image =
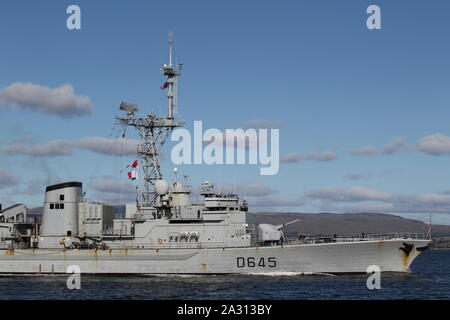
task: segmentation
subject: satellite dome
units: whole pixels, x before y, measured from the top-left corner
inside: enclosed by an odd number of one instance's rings
[[[155,192],[156,194],[162,196],[160,195],[165,195],[168,193],[169,189],[169,185],[167,181],[165,180],[159,180],[157,181],[156,181],[154,186]]]

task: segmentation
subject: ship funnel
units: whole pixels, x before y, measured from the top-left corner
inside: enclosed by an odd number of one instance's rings
[[[82,196],[82,182],[68,182],[49,186],[46,189],[44,204],[42,228],[41,237],[55,237],[76,236],[78,233],[78,204]],[[56,241],[56,246],[59,244]]]

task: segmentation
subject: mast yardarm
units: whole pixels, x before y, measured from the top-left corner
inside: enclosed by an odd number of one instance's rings
[[[170,134],[174,128],[179,127],[183,125],[177,114],[177,77],[181,75],[182,65],[178,63],[176,67],[172,66],[173,35],[171,31],[169,34],[169,64],[162,65],[161,72],[167,79],[160,89],[167,89],[168,109],[168,113],[166,117],[161,117],[153,113],[150,113],[142,117],[134,115],[139,109],[137,105],[124,102],[120,103],[120,109],[126,113],[126,117],[118,117],[116,118],[122,125],[134,127],[141,138],[141,142],[138,146],[137,153],[141,160],[144,178],[144,187],[141,193],[141,199],[138,199],[138,205],[146,207],[156,205],[156,195],[154,189],[155,182],[164,179],[160,167],[160,160],[159,155],[166,139]]]

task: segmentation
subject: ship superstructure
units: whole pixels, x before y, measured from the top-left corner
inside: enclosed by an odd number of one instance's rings
[[[136,114],[139,110],[138,105],[122,102],[119,107],[126,115],[118,118],[119,124],[135,128],[141,139],[137,151],[141,161],[144,184],[135,202],[125,205],[125,217],[115,218],[114,206],[99,202],[89,201],[84,196],[82,182],[74,181],[48,186],[46,190],[41,225],[27,221],[25,206],[18,206],[0,211],[0,273],[66,273],[68,266],[77,265],[83,273],[248,273],[271,272],[318,273],[366,272],[368,266],[377,265],[384,271],[407,271],[413,260],[430,245],[430,240],[410,235],[367,235],[363,238],[313,238],[289,240],[284,237],[282,229],[287,224],[276,226],[269,224],[251,226],[246,223],[247,203],[236,194],[218,192],[213,183],[206,181],[201,185],[200,198],[193,200],[191,187],[187,183],[176,180],[170,183],[164,179],[160,162],[161,149],[166,139],[174,129],[183,125],[177,113],[178,78],[181,74],[182,64],[172,65],[173,37],[169,35],[169,63],[162,66],[160,71],[167,78],[161,89],[167,89],[168,108],[166,117],[152,113],[142,116]]]

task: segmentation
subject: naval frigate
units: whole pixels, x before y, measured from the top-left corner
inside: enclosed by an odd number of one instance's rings
[[[159,116],[153,113],[142,116],[135,115],[139,109],[137,105],[121,102],[120,109],[125,115],[117,118],[120,125],[134,128],[139,134],[141,141],[137,148],[142,168],[144,185],[136,202],[125,206],[125,216],[115,218],[114,206],[105,203],[87,200],[84,196],[82,182],[73,181],[46,186],[42,222],[30,221],[25,205],[15,205],[0,211],[0,273],[35,273],[39,274],[65,273],[75,264],[81,273],[106,274],[259,274],[366,273],[369,266],[378,266],[381,271],[408,272],[411,264],[432,242],[429,238],[415,234],[382,234],[353,237],[304,237],[289,239],[284,236],[283,229],[287,224],[299,222],[293,221],[281,225],[261,224],[256,226],[250,225],[245,220],[249,205],[236,194],[218,192],[213,183],[206,181],[201,185],[200,198],[193,200],[191,186],[177,181],[170,183],[163,178],[159,156],[165,140],[174,129],[183,125],[177,113],[178,78],[181,74],[182,64],[172,65],[172,36],[169,36],[169,63],[162,66],[161,71],[166,80],[161,89],[167,90],[168,108],[167,116]]]

